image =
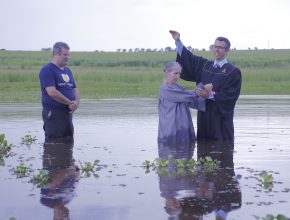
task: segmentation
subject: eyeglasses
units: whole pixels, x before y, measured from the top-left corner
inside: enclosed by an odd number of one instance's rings
[[[211,45],[210,47],[211,51],[212,49],[216,49],[220,50],[225,49],[225,47],[217,45]]]

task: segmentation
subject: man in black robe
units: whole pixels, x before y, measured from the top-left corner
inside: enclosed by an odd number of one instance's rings
[[[170,31],[177,47],[177,62],[181,63],[182,69],[181,78],[188,81],[205,84],[212,83],[213,85],[213,92],[209,93],[203,89],[197,89],[197,94],[206,98],[206,112],[198,111],[197,120],[197,140],[234,140],[234,127],[233,120],[235,104],[240,94],[242,78],[240,69],[231,64],[227,61],[226,56],[230,48],[230,43],[228,39],[223,37],[218,37],[215,41],[211,48],[215,57],[215,61],[210,61],[202,57],[197,56],[193,54],[184,46],[180,40],[180,34],[176,31]]]

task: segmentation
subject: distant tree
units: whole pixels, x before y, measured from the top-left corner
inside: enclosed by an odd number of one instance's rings
[[[152,52],[152,51],[149,47],[147,50],[146,48],[146,52]]]
[[[117,48],[117,52],[121,52],[121,51],[120,47],[118,50]]]
[[[167,47],[165,47],[165,52],[171,52],[172,50],[173,49],[169,46]]]
[[[135,48],[134,51],[135,52],[139,52],[139,48]]]
[[[127,51],[131,53],[133,50],[131,48]]]
[[[140,49],[141,52],[145,52],[145,49],[143,48]]]
[[[46,51],[50,52],[51,50],[51,48],[49,47],[47,48],[42,48],[41,51],[45,51],[48,52]]]
[[[164,49],[162,48],[158,51],[162,53],[164,52]]]
[[[251,50],[250,46],[249,48],[248,46],[248,50]]]
[[[122,52],[126,52],[127,50],[126,49],[122,49]]]
[[[6,49],[2,48],[0,50],[2,51],[6,51]]]
[[[256,47],[253,48],[256,50],[258,50],[258,48]]]

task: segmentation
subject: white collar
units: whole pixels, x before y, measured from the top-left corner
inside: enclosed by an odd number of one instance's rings
[[[214,66],[218,66],[217,65],[221,68],[224,64],[228,63],[227,59],[225,57],[223,60],[219,61],[215,60],[214,63],[213,67]]]

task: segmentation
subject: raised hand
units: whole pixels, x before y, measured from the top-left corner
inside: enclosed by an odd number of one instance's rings
[[[180,39],[180,33],[174,30],[169,30],[169,31],[171,34],[173,39],[176,41]]]

